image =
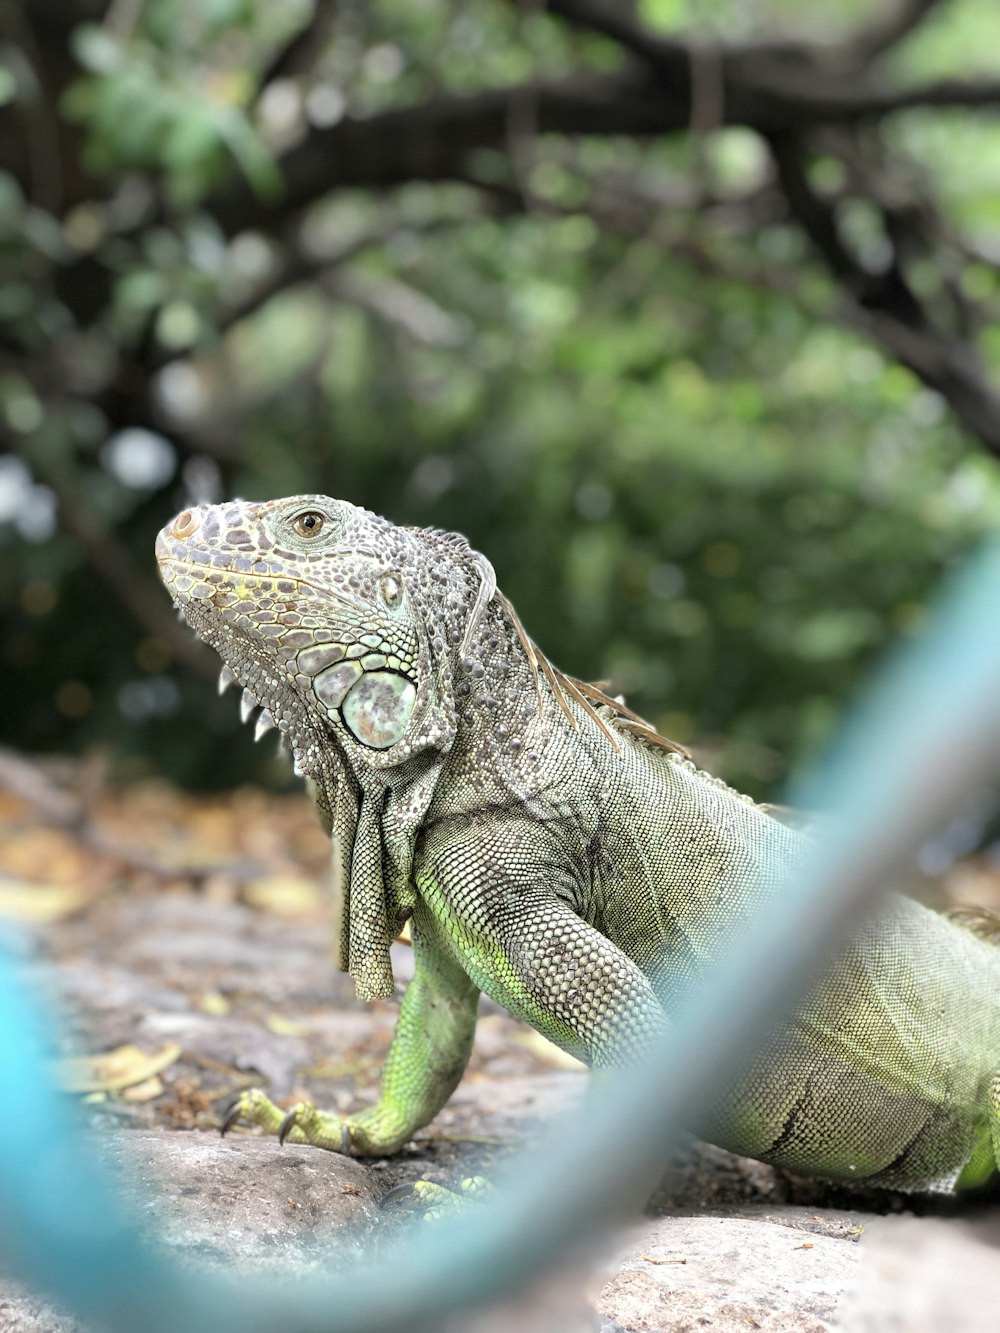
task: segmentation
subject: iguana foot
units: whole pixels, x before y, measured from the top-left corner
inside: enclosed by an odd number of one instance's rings
[[[398,1186],[387,1193],[380,1201],[379,1206],[384,1207],[391,1201],[402,1198],[415,1199],[418,1209],[423,1210],[423,1221],[436,1221],[471,1212],[474,1207],[495,1192],[491,1183],[481,1175],[462,1179],[457,1191],[436,1183],[422,1180]]]
[[[300,1102],[286,1112],[273,1103],[260,1088],[242,1092],[229,1108],[221,1127],[222,1136],[239,1122],[247,1122],[277,1136],[280,1144],[287,1142],[307,1144],[351,1156],[351,1134],[348,1122],[332,1114],[321,1111],[309,1103]]]

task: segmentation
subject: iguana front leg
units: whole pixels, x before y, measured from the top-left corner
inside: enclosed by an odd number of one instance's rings
[[[977,1189],[992,1181],[1000,1170],[1000,1071],[996,1071],[990,1080],[986,1095],[987,1103],[986,1115],[987,1125],[979,1136],[971,1154],[956,1182],[956,1190]]]
[[[247,1121],[288,1142],[304,1143],[354,1156],[384,1156],[396,1153],[418,1129],[429,1123],[446,1102],[462,1077],[472,1048],[479,990],[460,967],[441,949],[432,935],[413,923],[414,975],[404,996],[390,1049],[385,1061],[379,1099],[373,1107],[345,1118],[320,1110],[308,1103],[300,1103],[287,1112],[277,1106],[257,1088],[240,1095],[223,1125],[223,1133],[238,1121]]]
[[[425,848],[415,876],[421,897],[478,987],[562,1048],[598,1067],[621,1066],[641,1058],[664,1027],[667,1018],[645,973],[618,946],[590,924],[574,909],[579,896],[570,869],[559,866],[558,851],[531,820],[510,819],[487,829],[437,830]]]

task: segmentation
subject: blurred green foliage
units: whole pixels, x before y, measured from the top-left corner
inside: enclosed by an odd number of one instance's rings
[[[154,768],[197,786],[286,779],[284,767],[239,728],[235,707],[178,661],[174,645],[129,614],[95,570],[95,539],[66,528],[67,502],[118,543],[111,557],[152,599],[152,535],[190,497],[330,492],[407,522],[460,529],[490,557],[529,630],[559,666],[626,692],[630,704],[753,793],[773,793],[791,764],[814,752],[870,664],[897,636],[918,633],[940,574],[1000,520],[1000,483],[994,462],[961,436],[942,399],[836,318],[839,296],[799,231],[778,215],[731,227],[725,210],[766,187],[762,141],[746,128],[645,140],[540,137],[518,169],[530,206],[512,213],[485,206],[479,185],[414,183],[378,193],[339,189],[309,210],[299,280],[282,282],[288,235],[220,228],[210,199],[236,172],[263,201],[282,201],[282,153],[306,123],[373,114],[426,97],[617,65],[612,43],[496,0],[460,6],[412,0],[339,5],[307,72],[259,86],[272,52],[310,19],[307,2],[149,0],[122,32],[105,20],[74,25],[74,67],[57,112],[78,133],[81,168],[98,185],[64,209],[33,200],[11,172],[0,175],[0,329],[29,357],[58,344],[66,384],[0,359],[0,412],[12,445],[0,462],[0,584],[8,742],[30,750],[107,749],[124,777]],[[962,275],[978,300],[995,299],[1000,136],[984,141],[976,116],[920,109],[895,118],[890,133],[913,170],[985,251]],[[752,31],[755,24],[822,34],[857,20],[865,6],[642,0],[641,15],[660,30]],[[975,56],[997,19],[990,5],[963,0],[892,56],[911,73],[946,73]],[[145,435],[116,421],[105,389],[108,365],[142,357],[155,370]],[[84,321],[50,273],[89,255],[113,274],[108,302]],[[849,220],[860,247],[879,241],[860,205]],[[834,188],[842,164],[816,156],[817,188]],[[0,100],[20,76],[9,59],[0,64]],[[479,184],[503,166],[483,150]],[[626,224],[608,223],[610,197]]]

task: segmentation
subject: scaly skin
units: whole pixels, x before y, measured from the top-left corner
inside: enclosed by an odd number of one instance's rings
[[[446,1103],[467,1065],[480,989],[569,1051],[602,1068],[639,1059],[666,1022],[676,1000],[804,854],[804,839],[692,762],[618,703],[556,671],[529,642],[486,561],[458,535],[401,528],[344,502],[311,496],[185,510],[157,538],[161,576],[192,627],[223,656],[225,678],[243,684],[246,711],[262,705],[260,727],[279,726],[333,839],[339,961],[365,999],[392,993],[389,944],[406,917],[412,920],[416,973],[404,997],[377,1104],[343,1119],[302,1104],[286,1114],[257,1090],[241,1096],[231,1114],[287,1139],[366,1157],[394,1153]],[[981,1184],[996,1172],[1000,1149],[1000,952],[993,941],[899,898],[851,942],[698,1128],[729,1149],[798,1171],[908,1190],[945,1190]]]

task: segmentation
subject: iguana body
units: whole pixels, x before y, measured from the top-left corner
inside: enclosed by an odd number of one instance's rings
[[[358,1155],[392,1154],[442,1107],[460,1079],[470,1052],[480,989],[567,1050],[601,1068],[639,1057],[667,1021],[674,1001],[805,852],[803,837],[707,773],[613,700],[555,671],[528,640],[485,559],[457,535],[400,527],[347,503],[312,495],[260,504],[236,503],[185,511],[161,533],[156,547],[164,581],[196,632],[223,656],[225,679],[242,683],[247,710],[259,703],[284,734],[334,839],[341,963],[365,999],[392,993],[389,943],[409,917],[416,961],[374,1108],[343,1119],[301,1104],[287,1117],[260,1092],[244,1094],[236,1112],[275,1133]],[[1000,947],[905,899],[893,899],[831,966],[811,994],[732,1085],[701,1131],[723,1147],[798,1171],[908,1190],[936,1190],[979,1184],[996,1172],[1000,1149]]]

